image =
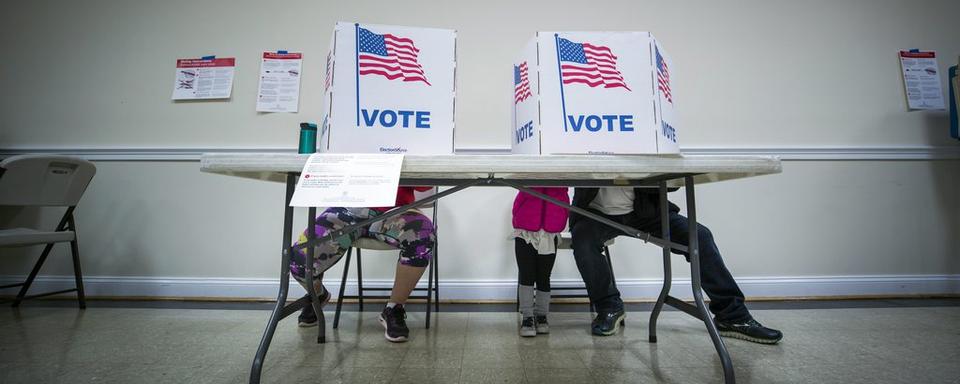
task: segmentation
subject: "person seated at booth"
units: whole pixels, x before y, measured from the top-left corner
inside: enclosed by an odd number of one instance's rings
[[[365,226],[353,232],[316,245],[314,255],[314,284],[321,303],[329,302],[330,294],[322,284],[323,273],[337,263],[354,241],[360,238],[372,238],[390,245],[400,250],[391,297],[377,319],[385,329],[384,337],[391,342],[406,342],[409,336],[404,305],[429,264],[435,243],[434,223],[417,209],[411,209],[397,216]],[[329,207],[316,217],[315,236],[319,238],[331,232],[381,214],[395,207],[415,202],[415,192],[429,192],[434,187],[399,187],[394,207],[358,208]],[[290,264],[291,273],[300,284],[305,286],[306,248],[293,252]],[[298,322],[301,327],[317,326],[318,320],[312,306],[306,305],[300,313]],[[295,244],[301,244],[307,241],[307,228]]]
[[[623,302],[602,253],[603,243],[624,233],[616,229],[571,211],[570,224],[574,257],[592,302],[596,307],[597,315],[592,322],[591,330],[594,335],[608,336],[614,334],[624,322],[625,316]],[[780,331],[763,326],[752,317],[745,304],[744,296],[731,274],[725,267],[711,230],[699,223],[698,239],[702,288],[710,299],[709,307],[720,335],[766,344],[774,344],[780,341],[783,335]],[[665,208],[669,210],[670,241],[688,246],[689,223],[687,217],[679,214],[679,207],[671,203],[666,207],[661,207],[657,190],[621,187],[603,188],[575,188],[573,205],[654,236],[661,237],[660,211]],[[673,251],[686,256],[683,252]]]

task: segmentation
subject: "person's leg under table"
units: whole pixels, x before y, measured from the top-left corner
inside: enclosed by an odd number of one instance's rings
[[[366,228],[361,230],[319,243],[314,247],[309,247],[293,251],[289,265],[290,270],[296,280],[309,292],[310,279],[312,282],[314,295],[309,294],[311,305],[304,307],[298,320],[301,327],[313,326],[317,324],[321,309],[317,308],[329,300],[329,293],[322,284],[322,279],[325,272],[339,261],[356,238],[366,233]],[[310,230],[309,226],[299,237],[296,243],[301,245],[312,238],[320,238],[328,235],[349,225],[356,223],[360,220],[350,209],[336,207],[327,209],[315,217],[313,224],[313,236],[310,236]],[[310,250],[314,253],[312,268],[307,268]],[[314,307],[314,296],[318,305]]]
[[[709,228],[698,224],[698,236],[701,286],[703,290],[711,300],[709,304],[710,311],[714,316],[714,320],[721,336],[737,338],[764,344],[776,344],[782,337],[782,333],[777,330],[765,327],[755,320],[749,311],[745,303],[745,298],[735,279],[725,265],[713,235]],[[690,229],[690,220],[686,217],[677,213],[671,213],[670,228],[672,241],[686,245]],[[686,252],[676,252],[686,256]]]
[[[602,223],[586,218],[581,218],[571,229],[572,247],[576,264],[584,282],[591,300],[596,306],[598,311],[603,311],[607,312],[621,310],[623,306],[619,291],[613,282],[610,272],[610,268],[602,252],[604,242],[616,236],[619,231]]]
[[[596,335],[610,335],[616,332],[624,316],[622,299],[611,274],[611,267],[603,253],[604,242],[622,233],[617,229],[588,218],[580,218],[571,229],[572,246],[576,263],[586,287],[591,301],[596,308],[597,315],[591,326],[592,333]],[[605,217],[617,221],[622,221],[621,217],[616,217],[599,214]]]
[[[700,277],[703,290],[711,300],[709,306],[710,312],[714,314],[717,321],[734,321],[745,320],[751,316],[745,304],[745,298],[736,281],[725,265],[710,229],[698,223],[698,241],[700,269]],[[672,212],[669,220],[671,241],[683,245],[689,246],[690,226],[690,219],[678,213]],[[687,257],[688,262],[691,260],[686,252],[675,252]],[[660,231],[656,231],[655,236],[660,236]]]
[[[523,318],[533,318],[534,314],[535,294],[535,285],[537,281],[537,250],[523,239],[518,237],[514,239],[514,249],[518,272],[518,310]]]
[[[390,302],[405,305],[409,297],[426,270],[426,267],[415,267],[403,264],[398,262],[396,266],[394,282],[389,300]]]
[[[418,211],[412,210],[375,224],[370,229],[369,236],[377,239],[400,249],[400,254],[396,269],[395,278],[388,305],[381,313],[378,319],[385,328],[385,338],[392,342],[403,342],[407,340],[409,332],[405,322],[405,311],[404,306],[429,264],[435,242],[435,233],[432,221]]]
[[[547,317],[550,311],[551,295],[551,285],[550,283],[552,270],[556,259],[556,253],[549,254],[536,254],[536,291],[534,312],[535,320],[535,328],[537,334],[548,334],[550,331]],[[609,262],[609,258],[605,257],[605,261]],[[610,278],[613,280],[612,273]]]

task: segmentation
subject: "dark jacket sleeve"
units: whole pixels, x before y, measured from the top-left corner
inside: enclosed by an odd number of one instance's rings
[[[658,189],[644,188],[635,188],[634,213],[642,223],[649,223],[658,221],[662,207],[660,205]],[[668,201],[668,208],[669,212],[679,212],[679,207]],[[671,188],[670,191],[676,190],[676,188]]]
[[[583,209],[588,209],[590,204],[598,194],[599,190],[598,188],[574,188],[574,194],[572,202],[573,206]],[[583,216],[571,210],[569,218],[569,228],[572,229],[576,222],[582,219]]]
[[[658,221],[660,213],[659,194],[657,189],[641,188],[634,188],[634,209],[632,213],[637,216],[641,223],[649,223]],[[584,209],[589,209],[589,205],[596,197],[599,191],[599,188],[575,188],[572,205]],[[570,212],[570,228],[572,229],[576,223],[585,217],[574,212]],[[679,212],[680,208],[668,201],[668,208],[669,212]]]

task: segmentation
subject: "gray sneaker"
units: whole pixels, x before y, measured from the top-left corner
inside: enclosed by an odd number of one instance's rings
[[[519,334],[522,337],[533,337],[537,335],[537,330],[536,330],[533,317],[527,317],[522,320],[520,325]]]
[[[543,315],[535,316],[535,328],[537,334],[550,334],[549,324],[547,320],[547,316]]]

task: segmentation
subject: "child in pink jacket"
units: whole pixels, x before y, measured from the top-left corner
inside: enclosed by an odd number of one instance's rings
[[[519,334],[524,338],[549,333],[549,325],[547,319],[550,301],[550,277],[556,256],[556,249],[560,234],[567,225],[568,210],[520,191],[515,199],[513,207],[513,221],[515,245],[515,254],[519,272],[518,300],[521,319]],[[569,204],[567,187],[538,187],[531,189]]]

